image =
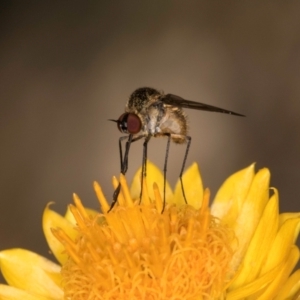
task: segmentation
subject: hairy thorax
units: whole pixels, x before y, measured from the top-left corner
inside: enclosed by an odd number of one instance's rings
[[[142,131],[136,135],[152,136],[154,137],[170,135],[173,142],[180,144],[186,142],[187,130],[187,125],[186,116],[183,111],[182,108],[165,104],[160,100],[163,94],[153,89],[147,88],[139,89],[132,94],[126,106],[126,112],[137,114],[142,123]]]

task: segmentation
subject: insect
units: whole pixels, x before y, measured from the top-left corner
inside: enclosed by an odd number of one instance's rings
[[[128,134],[119,138],[119,144],[121,168],[121,173],[126,174],[128,167],[128,156],[131,143],[144,138],[143,149],[142,174],[142,181],[146,174],[147,147],[149,140],[153,137],[159,137],[163,136],[167,137],[167,142],[164,166],[164,184],[163,213],[165,206],[166,178],[168,154],[171,140],[175,143],[180,144],[186,144],[186,148],[181,169],[179,176],[182,191],[185,202],[187,203],[183,186],[182,177],[191,142],[191,138],[188,134],[187,122],[187,118],[183,108],[185,108],[223,113],[239,116],[245,116],[234,112],[209,105],[184,99],[178,96],[171,94],[165,94],[153,88],[143,87],[135,90],[131,95],[126,105],[125,112],[116,120],[109,120],[116,122],[120,132]],[[115,206],[120,190],[120,183],[113,195],[113,201],[111,205],[110,210]],[[126,138],[127,140],[125,147],[124,158],[122,143]],[[141,198],[143,185],[141,185]]]

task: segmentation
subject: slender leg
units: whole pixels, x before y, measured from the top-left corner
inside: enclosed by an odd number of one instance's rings
[[[128,135],[124,136],[119,138],[119,146],[120,162],[120,169],[122,172],[123,164],[123,155],[122,146],[122,142],[126,139],[128,139]]]
[[[125,175],[128,169],[128,162],[129,150],[132,142],[132,138],[133,138],[132,134],[130,134],[126,143],[124,157],[122,165],[121,172],[124,176]]]
[[[125,175],[128,169],[128,161],[129,151],[131,144],[132,143],[144,137],[144,135],[141,135],[137,137],[133,138],[133,135],[131,134],[128,136],[124,136],[119,139],[119,148],[120,154],[121,168],[121,172],[124,176]],[[120,192],[121,187],[120,182],[118,186],[116,189],[113,194],[113,200],[109,209],[108,212],[110,212],[116,203],[117,201],[118,196]],[[123,159],[122,143],[127,137],[128,139],[126,143],[125,148],[124,158]]]
[[[132,140],[132,134],[130,134],[126,143],[125,150],[124,158],[123,160],[122,153],[122,142],[128,136],[124,136],[119,139],[119,147],[121,163],[121,173],[125,175],[126,172],[128,168],[128,155],[130,147]],[[120,183],[116,189],[113,194],[113,200],[109,209],[108,212],[110,212],[116,203],[117,202],[118,194],[119,196],[121,186]]]
[[[179,177],[180,179],[182,192],[186,205],[187,203],[186,197],[185,195],[184,188],[183,184],[182,177],[186,162],[190,146],[191,142],[191,138],[190,136],[186,136],[186,140],[187,144],[185,153],[183,162]]]
[[[167,164],[169,151],[170,145],[171,135],[169,134],[164,134],[166,135],[168,139],[166,148],[166,152],[164,166],[164,170],[163,168],[164,174],[164,182],[163,199],[163,206],[161,214],[162,213],[163,213],[165,208],[166,200],[166,180]]]
[[[147,166],[147,149],[148,143],[151,137],[149,134],[145,139],[143,145],[143,151],[142,166],[141,183],[140,201],[140,204],[142,200],[143,188],[143,181],[146,176],[147,170],[146,172]]]

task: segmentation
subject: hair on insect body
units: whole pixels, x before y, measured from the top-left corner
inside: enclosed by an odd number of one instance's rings
[[[188,203],[185,195],[182,177],[191,142],[191,138],[188,134],[187,116],[183,110],[183,108],[223,113],[239,116],[244,116],[244,115],[203,103],[186,100],[178,96],[171,94],[165,94],[153,88],[146,87],[136,89],[130,96],[125,108],[125,112],[116,120],[109,120],[116,122],[120,132],[127,134],[119,138],[119,145],[121,169],[121,173],[125,175],[128,169],[128,159],[130,144],[144,138],[143,149],[141,191],[140,200],[142,196],[143,181],[146,176],[147,148],[149,140],[153,137],[167,137],[167,144],[163,171],[164,175],[163,206],[162,212],[164,211],[165,205],[166,183],[166,178],[168,155],[171,141],[178,144],[186,144],[186,148],[181,169],[179,176],[183,197],[186,203]],[[113,201],[109,211],[113,208],[117,200],[120,190],[120,183],[113,195]],[[125,146],[124,157],[122,142],[127,139]]]

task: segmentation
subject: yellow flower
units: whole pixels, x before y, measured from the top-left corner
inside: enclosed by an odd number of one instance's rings
[[[189,300],[200,299],[251,299],[300,299],[300,269],[292,272],[299,259],[299,250],[295,244],[299,231],[300,213],[278,213],[278,190],[269,188],[270,173],[266,168],[255,174],[253,165],[230,176],[223,184],[209,209],[209,189],[203,190],[202,182],[197,165],[193,164],[184,175],[183,181],[188,205],[184,202],[179,182],[173,193],[167,183],[166,190],[166,206],[162,214],[163,203],[161,194],[163,179],[161,172],[152,164],[148,163],[146,180],[144,180],[142,201],[137,200],[140,196],[140,169],[135,176],[130,191],[124,176],[120,176],[121,190],[117,205],[109,212],[109,206],[98,184],[93,184],[101,206],[101,213],[85,208],[78,197],[74,195],[75,205],[71,205],[63,218],[47,206],[43,218],[43,228],[50,248],[62,267],[49,261],[32,252],[20,249],[0,251],[0,264],[2,272],[9,285],[0,285],[0,299],[134,299],[185,299]],[[114,177],[113,184],[115,188],[119,184]]]

